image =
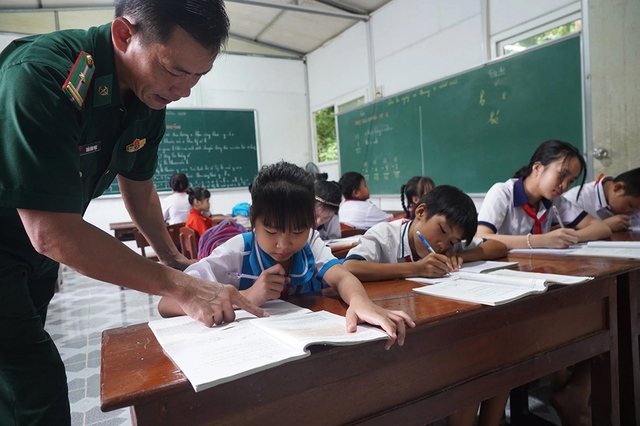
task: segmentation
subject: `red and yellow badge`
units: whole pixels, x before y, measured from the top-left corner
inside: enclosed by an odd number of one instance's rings
[[[144,139],[136,139],[130,144],[126,146],[126,151],[130,153],[135,152],[142,148],[146,143],[146,138],[142,138]]]

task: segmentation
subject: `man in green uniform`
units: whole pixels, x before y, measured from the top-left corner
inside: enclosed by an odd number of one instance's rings
[[[0,54],[0,219],[3,228],[0,234],[0,424],[5,426],[31,424],[65,425],[71,423],[64,366],[52,340],[43,328],[48,304],[52,296],[59,262],[93,278],[153,294],[166,295],[180,301],[186,313],[209,326],[234,319],[233,304],[262,316],[265,312],[246,301],[233,287],[196,279],[181,272],[190,262],[176,250],[163,221],[158,197],[151,179],[156,166],[158,145],[164,133],[165,105],[189,95],[191,89],[211,67],[228,35],[228,20],[221,0],[117,0],[114,22],[87,31],[71,30],[16,40]],[[116,177],[126,206],[133,220],[157,252],[162,263],[149,262],[106,233],[85,222],[82,217],[90,200],[100,195]]]

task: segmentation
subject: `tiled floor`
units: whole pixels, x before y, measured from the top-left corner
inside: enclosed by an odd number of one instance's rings
[[[56,343],[66,367],[72,418],[72,426],[98,425],[103,426],[131,425],[129,410],[125,409],[104,413],[99,409],[100,361],[101,336],[102,330],[140,323],[159,318],[156,308],[159,298],[131,290],[122,290],[116,286],[85,277],[66,268],[63,275],[63,283],[50,304],[46,328]],[[560,424],[552,408],[544,403],[548,398],[549,389],[543,379],[538,386],[530,392],[529,404],[531,411],[553,423]],[[444,426],[446,422],[440,421],[434,425]]]
[[[156,307],[159,297],[147,295],[133,290],[122,290],[117,286],[105,283],[85,277],[66,268],[63,275],[63,283],[51,302],[48,312],[46,327],[56,344],[66,367],[73,426],[98,425],[102,426],[131,425],[129,410],[125,409],[104,413],[100,409],[99,381],[100,365],[101,334],[103,330],[144,322],[159,318]]]

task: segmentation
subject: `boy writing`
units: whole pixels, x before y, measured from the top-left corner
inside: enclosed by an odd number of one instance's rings
[[[640,227],[640,167],[620,174],[616,177],[601,174],[596,181],[585,184],[580,192],[577,186],[566,192],[563,196],[593,216],[599,218],[614,231],[623,231],[631,227]]]

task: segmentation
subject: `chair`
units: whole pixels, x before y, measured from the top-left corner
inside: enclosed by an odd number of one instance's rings
[[[158,261],[158,257],[153,253],[148,255],[145,250],[146,247],[150,247],[149,243],[141,232],[137,228],[133,228],[133,233],[135,241],[137,246],[141,251],[141,255],[146,258],[151,260]]]
[[[189,259],[197,259],[198,251],[198,237],[195,230],[188,227],[180,227],[180,241],[181,251],[183,255]]]
[[[172,240],[178,249],[181,251],[180,234],[180,229],[186,225],[183,221],[182,223],[178,223],[170,225],[167,225],[167,230]]]
[[[341,233],[341,237],[344,238],[356,235],[361,235],[365,233],[366,231],[365,229],[361,229],[348,225],[344,223],[340,223]]]

